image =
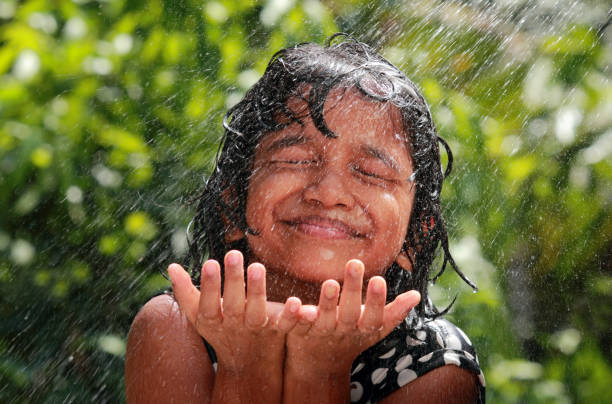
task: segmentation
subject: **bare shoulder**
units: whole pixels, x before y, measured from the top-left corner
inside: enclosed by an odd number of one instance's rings
[[[477,403],[479,391],[478,388],[477,376],[470,371],[454,365],[445,365],[429,372],[419,377],[388,396],[380,403],[387,404],[414,402],[432,404],[442,403],[449,404],[460,404]]]
[[[214,371],[202,339],[188,322],[172,296],[162,295],[149,300],[134,319],[128,337],[125,372],[126,394],[128,403],[185,402],[209,402],[214,381]]]

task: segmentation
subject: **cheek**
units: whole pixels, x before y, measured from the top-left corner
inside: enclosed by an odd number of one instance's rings
[[[402,195],[397,195],[390,193],[383,193],[380,197],[375,206],[379,207],[378,212],[378,226],[382,236],[380,241],[387,243],[395,248],[401,248],[405,239],[409,221],[412,205],[409,199],[403,198]]]
[[[294,176],[281,173],[274,173],[262,174],[264,173],[253,176],[250,181],[247,202],[246,214],[249,225],[254,227],[258,224],[265,225],[273,221],[275,208],[286,201],[300,189],[300,180]],[[259,231],[264,229],[256,228]]]

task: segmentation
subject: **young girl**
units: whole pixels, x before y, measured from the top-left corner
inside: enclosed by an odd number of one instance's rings
[[[369,46],[351,39],[332,44],[333,37],[326,47],[306,43],[277,52],[263,76],[225,116],[225,136],[215,170],[207,182],[194,222],[191,255],[198,267],[208,255],[195,279],[197,290],[187,272],[177,263],[168,268],[174,294],[154,297],[138,314],[129,333],[126,363],[126,390],[129,403],[175,402],[180,403],[287,403],[398,402],[453,403],[484,402],[484,379],[469,339],[461,330],[442,318],[427,295],[430,268],[439,245],[447,262],[469,283],[458,270],[450,254],[439,201],[443,177],[450,172],[453,155],[437,134],[427,104],[413,83]],[[442,174],[438,142],[444,145],[450,158],[446,173]]]

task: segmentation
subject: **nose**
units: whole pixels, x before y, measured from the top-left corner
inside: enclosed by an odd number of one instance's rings
[[[303,191],[303,197],[306,202],[328,208],[339,207],[351,209],[354,205],[355,201],[347,179],[343,177],[339,171],[328,166],[323,166],[317,173],[313,173],[312,179]]]

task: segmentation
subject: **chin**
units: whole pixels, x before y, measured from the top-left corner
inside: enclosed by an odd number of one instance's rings
[[[321,263],[312,261],[307,265],[302,264],[293,266],[291,272],[293,276],[308,282],[321,283],[329,279],[333,279],[341,283],[344,277],[344,264],[332,265],[328,263]]]

